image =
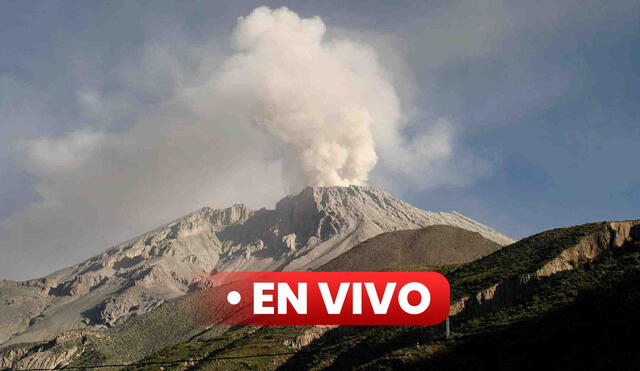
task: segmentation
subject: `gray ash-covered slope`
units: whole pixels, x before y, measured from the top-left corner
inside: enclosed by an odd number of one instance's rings
[[[200,273],[216,271],[309,270],[318,268],[361,242],[384,232],[422,228],[431,225],[451,225],[475,232],[501,245],[513,242],[510,238],[457,213],[422,211],[371,186],[307,188],[297,195],[287,197],[277,203],[275,210],[252,211],[240,204],[224,209],[204,208],[150,232],[116,246],[80,264],[63,269],[43,278],[20,282],[0,281],[0,345],[46,340],[70,329],[110,327],[132,316],[148,312],[167,300],[188,293]]]

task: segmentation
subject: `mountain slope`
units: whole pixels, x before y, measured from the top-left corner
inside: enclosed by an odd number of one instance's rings
[[[619,284],[629,288],[627,280],[633,280],[640,268],[640,220],[622,222],[604,222],[547,231],[524,239],[447,274],[452,290],[451,324],[453,333],[450,340],[443,340],[444,330],[441,326],[430,327],[412,326],[382,326],[342,327],[329,331],[283,365],[281,369],[391,369],[395,368],[422,369],[554,369],[553,364],[559,360],[550,358],[567,352],[587,358],[595,356],[590,349],[597,348],[601,340],[597,334],[588,334],[590,326],[598,326],[599,316],[585,323],[556,311],[572,306],[567,313],[584,313],[598,306],[579,298],[588,294],[592,299],[602,287],[614,295]],[[559,341],[560,336],[577,341],[576,346]],[[549,356],[540,357],[539,349],[547,347]],[[581,329],[581,337],[570,332],[572,327]],[[564,363],[560,369],[583,368]],[[616,300],[623,300],[627,294],[617,294]],[[613,349],[612,354],[625,354],[622,350]],[[630,308],[636,318],[639,311]],[[640,326],[637,320],[629,326]],[[503,326],[513,326],[510,331]],[[639,295],[636,287],[633,295]],[[492,340],[497,348],[491,348]],[[612,329],[611,334],[621,331]]]
[[[130,318],[151,311],[166,301],[189,292],[192,282],[203,272],[243,270],[249,271],[270,270],[311,270],[328,262],[361,242],[381,233],[440,224],[455,226],[476,232],[500,244],[512,242],[509,238],[460,214],[423,211],[393,197],[383,191],[370,187],[351,186],[307,188],[297,195],[287,197],[277,203],[275,210],[249,210],[243,204],[224,209],[204,208],[157,229],[114,247],[80,264],[63,269],[43,278],[21,282],[3,281],[0,285],[0,345],[47,340],[67,330],[109,328]]]
[[[430,358],[418,357],[403,362],[405,369],[451,370],[455,369],[498,370],[516,369],[529,370],[551,369],[602,370],[636,370],[640,368],[640,351],[636,346],[636,335],[640,328],[639,312],[640,300],[640,245],[633,250],[618,252],[608,252],[592,263],[575,270],[564,272],[540,285],[533,286],[529,299],[515,301],[514,305],[494,313],[490,313],[458,325],[453,339],[443,343],[439,351]]]
[[[218,340],[198,340],[169,347],[148,358],[144,362],[166,359],[203,359],[193,362],[191,369],[207,370],[256,368],[261,369],[443,369],[573,369],[594,368],[607,369],[607,365],[619,365],[633,369],[640,357],[633,345],[633,333],[626,330],[640,328],[637,309],[638,295],[637,281],[640,270],[640,220],[620,222],[605,222],[552,230],[529,237],[446,274],[452,287],[451,340],[443,339],[443,326],[356,326],[291,328],[287,326],[264,326],[250,335],[235,334],[236,338],[221,346]],[[179,363],[165,368],[176,370],[187,369]],[[618,313],[612,318],[599,307]],[[538,351],[548,352],[549,357],[541,357]],[[233,331],[222,337],[230,340]],[[263,358],[264,353],[280,354]],[[149,365],[131,369],[151,369]],[[189,349],[198,349],[197,354]]]
[[[414,230],[407,230],[383,233],[358,245],[317,269],[323,271],[375,271],[391,267],[434,266],[449,265],[467,263],[489,254],[503,247],[497,243],[485,238],[478,233],[456,227],[444,225],[436,225]]]
[[[385,369],[448,370],[544,370],[636,369],[640,362],[640,351],[635,347],[634,334],[640,327],[637,306],[640,302],[638,284],[640,277],[640,245],[636,241],[621,248],[604,251],[594,260],[577,265],[575,269],[560,272],[533,282],[517,298],[501,307],[477,316],[451,320],[452,333],[449,339],[444,339],[444,331],[417,326],[393,327],[370,326],[359,328],[339,328],[331,331],[280,366],[279,369]]]

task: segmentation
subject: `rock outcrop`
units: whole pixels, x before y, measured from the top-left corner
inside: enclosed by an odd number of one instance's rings
[[[599,257],[602,253],[611,249],[616,249],[633,244],[640,244],[640,220],[630,221],[608,222],[598,224],[594,231],[578,238],[576,242],[556,251],[554,255],[545,257],[533,271],[514,275],[505,280],[490,285],[477,291],[475,294],[463,296],[451,303],[450,317],[466,318],[479,316],[487,312],[495,311],[511,304],[516,300],[529,292],[529,285],[534,282],[558,273],[574,269],[578,266],[590,262]]]
[[[3,348],[0,352],[0,369],[53,369],[67,365],[76,357],[85,351],[85,345],[93,338],[100,335],[91,331],[82,330],[80,331],[70,331],[56,337],[52,340],[46,343],[34,344],[22,344],[14,345]]]

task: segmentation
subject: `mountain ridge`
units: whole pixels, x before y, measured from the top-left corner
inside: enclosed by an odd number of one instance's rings
[[[452,336],[446,340],[444,325],[424,326],[252,326],[233,328],[227,332],[193,337],[172,345],[162,344],[156,352],[145,357],[122,359],[120,352],[114,353],[112,344],[105,348],[99,339],[95,353],[70,358],[59,364],[79,367],[112,363],[139,362],[127,368],[133,370],[152,370],[157,368],[157,362],[167,362],[167,368],[179,370],[198,369],[217,370],[252,369],[424,369],[425,364],[434,369],[494,369],[508,359],[508,367],[497,367],[505,369],[524,368],[531,369],[554,368],[539,352],[527,350],[529,346],[552,351],[555,359],[566,363],[564,369],[583,369],[593,360],[610,362],[617,357],[639,353],[633,346],[633,333],[626,330],[627,323],[637,327],[637,279],[640,270],[640,220],[601,222],[551,230],[536,234],[475,261],[452,269],[431,266],[422,268],[442,272],[449,280],[453,291],[450,318]],[[625,314],[624,321],[609,317],[606,334],[627,336],[620,339],[612,338],[616,346],[608,349],[604,357],[601,352],[603,340],[594,330],[603,328],[600,307],[603,301],[592,301],[600,296],[602,284],[615,283],[634,271],[636,280],[628,282],[626,292],[617,294],[614,285],[609,292],[615,301],[604,304]],[[10,356],[11,365],[25,365],[36,360],[36,355]],[[79,341],[61,342],[53,356],[70,347],[84,347]],[[146,340],[154,335],[140,327],[136,338]],[[570,309],[567,305],[574,307],[568,314],[549,321],[560,310]],[[579,300],[585,289],[596,293],[585,300]],[[572,321],[572,314],[582,314],[582,321]],[[558,339],[558,334],[571,341],[566,353],[567,343]],[[497,343],[495,348],[483,345],[484,340]],[[569,337],[576,327],[583,330]],[[620,350],[619,345],[626,345],[626,350]],[[528,357],[528,362],[522,362],[522,357]]]
[[[20,282],[0,281],[0,345],[49,339],[66,330],[88,328],[108,328],[129,318],[152,310],[167,300],[187,293],[195,275],[215,271],[312,270],[340,255],[355,245],[381,233],[440,224],[452,225],[476,232],[505,244],[513,240],[490,228],[458,214],[420,210],[376,188],[363,186],[344,187],[308,187],[298,194],[285,197],[277,203],[275,209],[251,210],[239,203],[221,210],[205,207],[108,249],[80,263],[57,271],[44,277]]]

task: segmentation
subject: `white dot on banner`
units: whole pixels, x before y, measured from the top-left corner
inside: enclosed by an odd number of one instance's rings
[[[231,305],[235,305],[239,303],[241,299],[241,295],[236,291],[230,291],[227,296],[227,300]]]

